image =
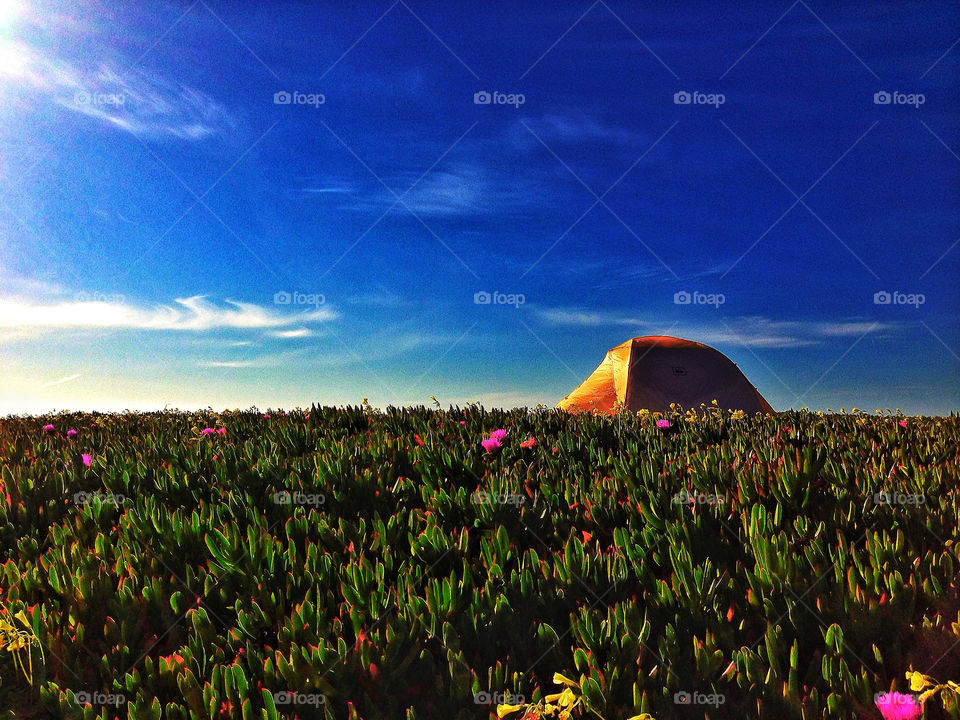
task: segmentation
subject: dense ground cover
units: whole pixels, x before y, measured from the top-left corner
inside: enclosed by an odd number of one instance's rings
[[[905,418],[894,415],[783,413],[765,418],[703,412],[695,416],[593,418],[541,411],[313,408],[308,411],[73,415],[0,420],[0,622],[9,646],[0,653],[0,707],[12,717],[251,718],[487,718],[506,692],[532,703],[555,690],[554,671],[577,680],[585,699],[608,720],[649,712],[656,718],[879,718],[873,696],[885,690],[909,691],[904,674],[912,668],[945,679],[960,679],[960,560],[957,549],[960,418]],[[946,696],[928,700],[927,717],[958,717]],[[502,440],[480,444],[502,427]]]

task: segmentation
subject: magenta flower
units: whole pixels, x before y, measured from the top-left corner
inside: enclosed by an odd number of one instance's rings
[[[44,432],[48,434],[51,434],[55,432],[55,426],[52,424],[48,424],[42,427],[43,431]]]
[[[498,443],[503,441],[507,435],[506,430],[502,429],[498,429],[490,433],[490,439],[497,439]]]
[[[210,435],[215,433],[217,431],[213,428],[208,427],[201,430],[201,434],[204,435]]]
[[[500,439],[493,437],[483,440],[480,444],[483,446],[487,453],[492,453],[496,450],[500,448],[501,444]]]
[[[462,426],[466,424],[466,421],[464,420],[460,420],[462,421],[459,421]]]
[[[272,416],[268,413],[266,413],[262,416],[266,419],[268,419]]]
[[[907,426],[907,422],[904,420],[900,420],[899,423],[900,426],[904,428],[908,427]]]
[[[77,436],[78,432],[76,429],[69,429],[66,434],[68,438],[73,438]]]
[[[83,453],[81,457],[82,457],[82,461],[85,466],[90,467],[92,460],[92,455],[87,453]]]
[[[224,436],[228,433],[227,432],[225,428],[221,427],[222,428],[217,429],[217,434]]]
[[[922,715],[923,709],[914,695],[891,692],[879,694],[875,698],[875,702],[884,720],[918,720]]]
[[[668,419],[658,419],[656,422],[656,426],[661,429],[669,429],[671,425]]]

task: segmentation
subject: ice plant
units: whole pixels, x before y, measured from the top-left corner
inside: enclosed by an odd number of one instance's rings
[[[69,429],[66,434],[68,438],[72,438],[76,437],[78,433],[76,429]]]
[[[216,433],[224,437],[227,433],[226,428],[220,427],[222,428],[217,429]]]
[[[83,453],[81,457],[82,461],[85,466],[90,467],[92,460],[92,455],[87,453]]]
[[[904,420],[900,420],[899,423],[900,427],[905,428],[907,427],[907,422]]]
[[[884,720],[916,720],[922,716],[923,711],[921,706],[914,695],[892,692],[877,695],[875,702]]]
[[[491,432],[490,438],[495,439],[499,442],[501,442],[505,439],[506,435],[506,430],[502,429],[498,429]]]
[[[536,445],[536,441],[533,437],[529,437],[528,439],[520,443],[520,448],[531,448]]]
[[[670,428],[670,424],[669,420],[661,418],[656,421],[656,426],[661,429],[666,429]]]
[[[43,431],[48,434],[51,434],[55,432],[55,426],[52,424],[48,424],[42,427]]]
[[[492,453],[501,447],[501,441],[493,436],[482,441],[481,444],[488,453]]]
[[[201,430],[201,434],[204,435],[210,435],[215,433],[217,431],[213,428],[208,427]]]

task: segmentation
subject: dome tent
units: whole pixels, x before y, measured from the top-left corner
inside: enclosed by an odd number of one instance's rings
[[[714,348],[688,340],[665,336],[645,336],[631,339],[609,350],[598,368],[574,390],[556,405],[559,409],[613,414],[615,406],[620,405],[631,412],[646,409],[652,411],[667,411],[672,402],[688,410],[716,400],[719,408],[749,412],[773,413],[773,409],[730,359]]]

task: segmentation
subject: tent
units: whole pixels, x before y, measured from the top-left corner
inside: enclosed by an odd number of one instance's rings
[[[717,401],[718,406],[725,409],[772,413],[773,409],[730,359],[714,348],[688,340],[665,336],[645,336],[631,339],[609,350],[598,368],[574,390],[558,403],[558,408],[574,411],[613,413],[616,405],[622,405],[628,410],[666,411],[673,402],[686,409]]]

